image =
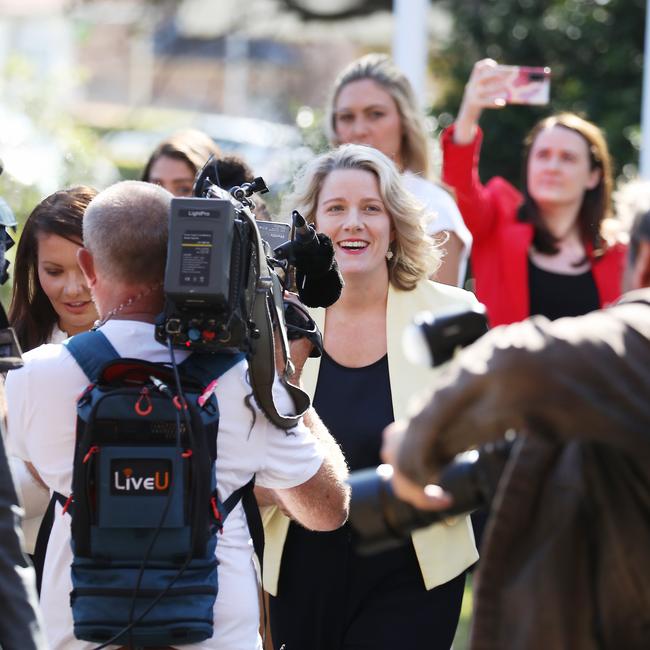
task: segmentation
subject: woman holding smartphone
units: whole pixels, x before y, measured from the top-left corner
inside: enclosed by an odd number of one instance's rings
[[[476,63],[466,87],[456,122],[442,134],[443,180],[455,190],[462,215],[474,238],[472,261],[477,297],[486,305],[492,326],[517,321],[537,313],[551,319],[584,314],[613,301],[619,297],[626,248],[605,229],[611,210],[612,173],[610,156],[603,134],[597,126],[573,113],[562,113],[545,118],[535,125],[525,141],[522,193],[502,178],[496,176],[483,186],[478,171],[482,132],[477,124],[484,108],[501,108],[506,105],[508,90],[505,77],[494,60],[486,59]]]
[[[297,210],[333,241],[337,261],[345,283],[340,299],[329,308],[310,311],[323,334],[324,352],[318,360],[291,352],[303,387],[313,398],[314,407],[342,449],[351,470],[378,466],[383,428],[405,414],[410,398],[432,380],[431,368],[409,364],[402,347],[402,333],[416,313],[470,309],[478,303],[472,293],[427,279],[439,261],[440,253],[423,229],[424,207],[406,190],[396,165],[374,147],[344,145],[313,160],[295,183],[295,193],[285,201],[288,208]],[[349,525],[327,534],[308,531],[277,512],[264,513],[266,533],[264,583],[270,598],[271,629],[275,647],[317,650],[374,649],[449,650],[459,618],[465,571],[478,558],[468,517],[418,530],[407,545],[369,557],[356,554]]]

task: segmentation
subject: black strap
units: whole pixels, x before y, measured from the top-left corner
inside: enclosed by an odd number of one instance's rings
[[[36,576],[36,584],[37,592],[40,596],[45,557],[48,544],[54,519],[55,505],[58,500],[57,495],[63,499],[64,504],[66,499],[60,494],[55,492],[51,498],[38,530],[34,551],[32,558]]]
[[[258,558],[261,572],[263,565],[264,545],[265,543],[263,526],[260,511],[254,494],[253,485],[250,490],[246,491],[242,497],[242,504],[246,517],[255,552]]]
[[[226,499],[221,503],[224,510],[224,520],[230,513],[241,499],[249,530],[253,543],[254,550],[259,560],[260,568],[262,568],[264,544],[264,533],[262,521],[258,505],[254,495],[255,475],[248,482],[236,490]]]

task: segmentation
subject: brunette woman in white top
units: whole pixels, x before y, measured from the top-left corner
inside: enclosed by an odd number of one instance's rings
[[[405,186],[425,207],[430,219],[426,229],[428,234],[446,233],[446,241],[442,240],[443,260],[433,279],[448,284],[462,286],[465,278],[472,237],[464,222],[452,196],[433,179],[430,141],[425,126],[423,117],[410,82],[385,54],[369,54],[353,62],[341,72],[335,82],[329,104],[327,125],[331,141],[336,144],[352,143],[363,144],[376,148],[393,160],[402,173]]]
[[[59,343],[68,337],[91,328],[98,316],[77,261],[77,252],[82,246],[82,220],[87,205],[97,192],[91,187],[79,186],[56,192],[42,200],[34,209],[26,221],[18,244],[15,259],[12,298],[9,314],[10,325],[14,328],[23,353],[46,343]],[[25,513],[23,528],[26,550],[30,554],[34,553],[36,539],[42,518],[50,499],[49,493],[32,467],[18,458],[9,457],[10,465],[20,492]]]

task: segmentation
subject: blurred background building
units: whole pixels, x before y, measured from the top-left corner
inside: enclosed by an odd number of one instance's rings
[[[317,122],[333,77],[346,63],[367,50],[390,51],[394,25],[390,0],[335,0],[325,3],[308,0],[59,0],[0,0],[0,86],[6,124],[16,125],[0,135],[0,148],[9,174],[30,185],[38,175],[44,193],[68,182],[84,180],[102,185],[120,176],[135,177],[152,146],[173,129],[192,126],[208,131],[226,151],[242,153],[252,167],[272,185],[285,181],[309,153],[301,148],[306,141],[313,149],[326,145]],[[53,145],[33,149],[37,133],[44,132],[43,116],[73,121],[75,126],[99,137],[96,156],[106,157],[117,169],[76,160],[74,151],[62,151],[57,162]],[[450,19],[446,9],[433,9],[429,18],[431,33],[438,36],[449,31]],[[47,160],[47,179],[33,161]]]
[[[242,153],[271,186],[284,183],[310,151],[326,146],[321,127],[322,108],[333,77],[348,62],[366,51],[394,51],[400,41],[413,49],[424,38],[422,69],[428,71],[420,94],[431,115],[432,132],[451,121],[473,61],[488,55],[505,63],[550,65],[553,69],[552,110],[566,108],[581,111],[606,128],[619,173],[629,176],[635,172],[640,139],[639,122],[645,0],[492,0],[488,3],[477,0],[125,0],[0,0],[0,149],[8,174],[23,186],[38,186],[42,194],[71,182],[88,182],[102,186],[121,177],[136,177],[153,144],[175,129],[193,125],[209,132],[226,150]],[[529,108],[485,118],[494,141],[517,140],[540,114]],[[489,163],[507,176],[519,166],[515,154],[504,147]],[[416,11],[423,11],[424,21],[403,21]]]

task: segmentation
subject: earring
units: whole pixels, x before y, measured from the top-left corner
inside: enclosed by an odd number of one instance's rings
[[[385,256],[387,260],[391,260],[393,258],[394,254],[392,250],[390,249],[388,249],[388,250],[385,255]]]

